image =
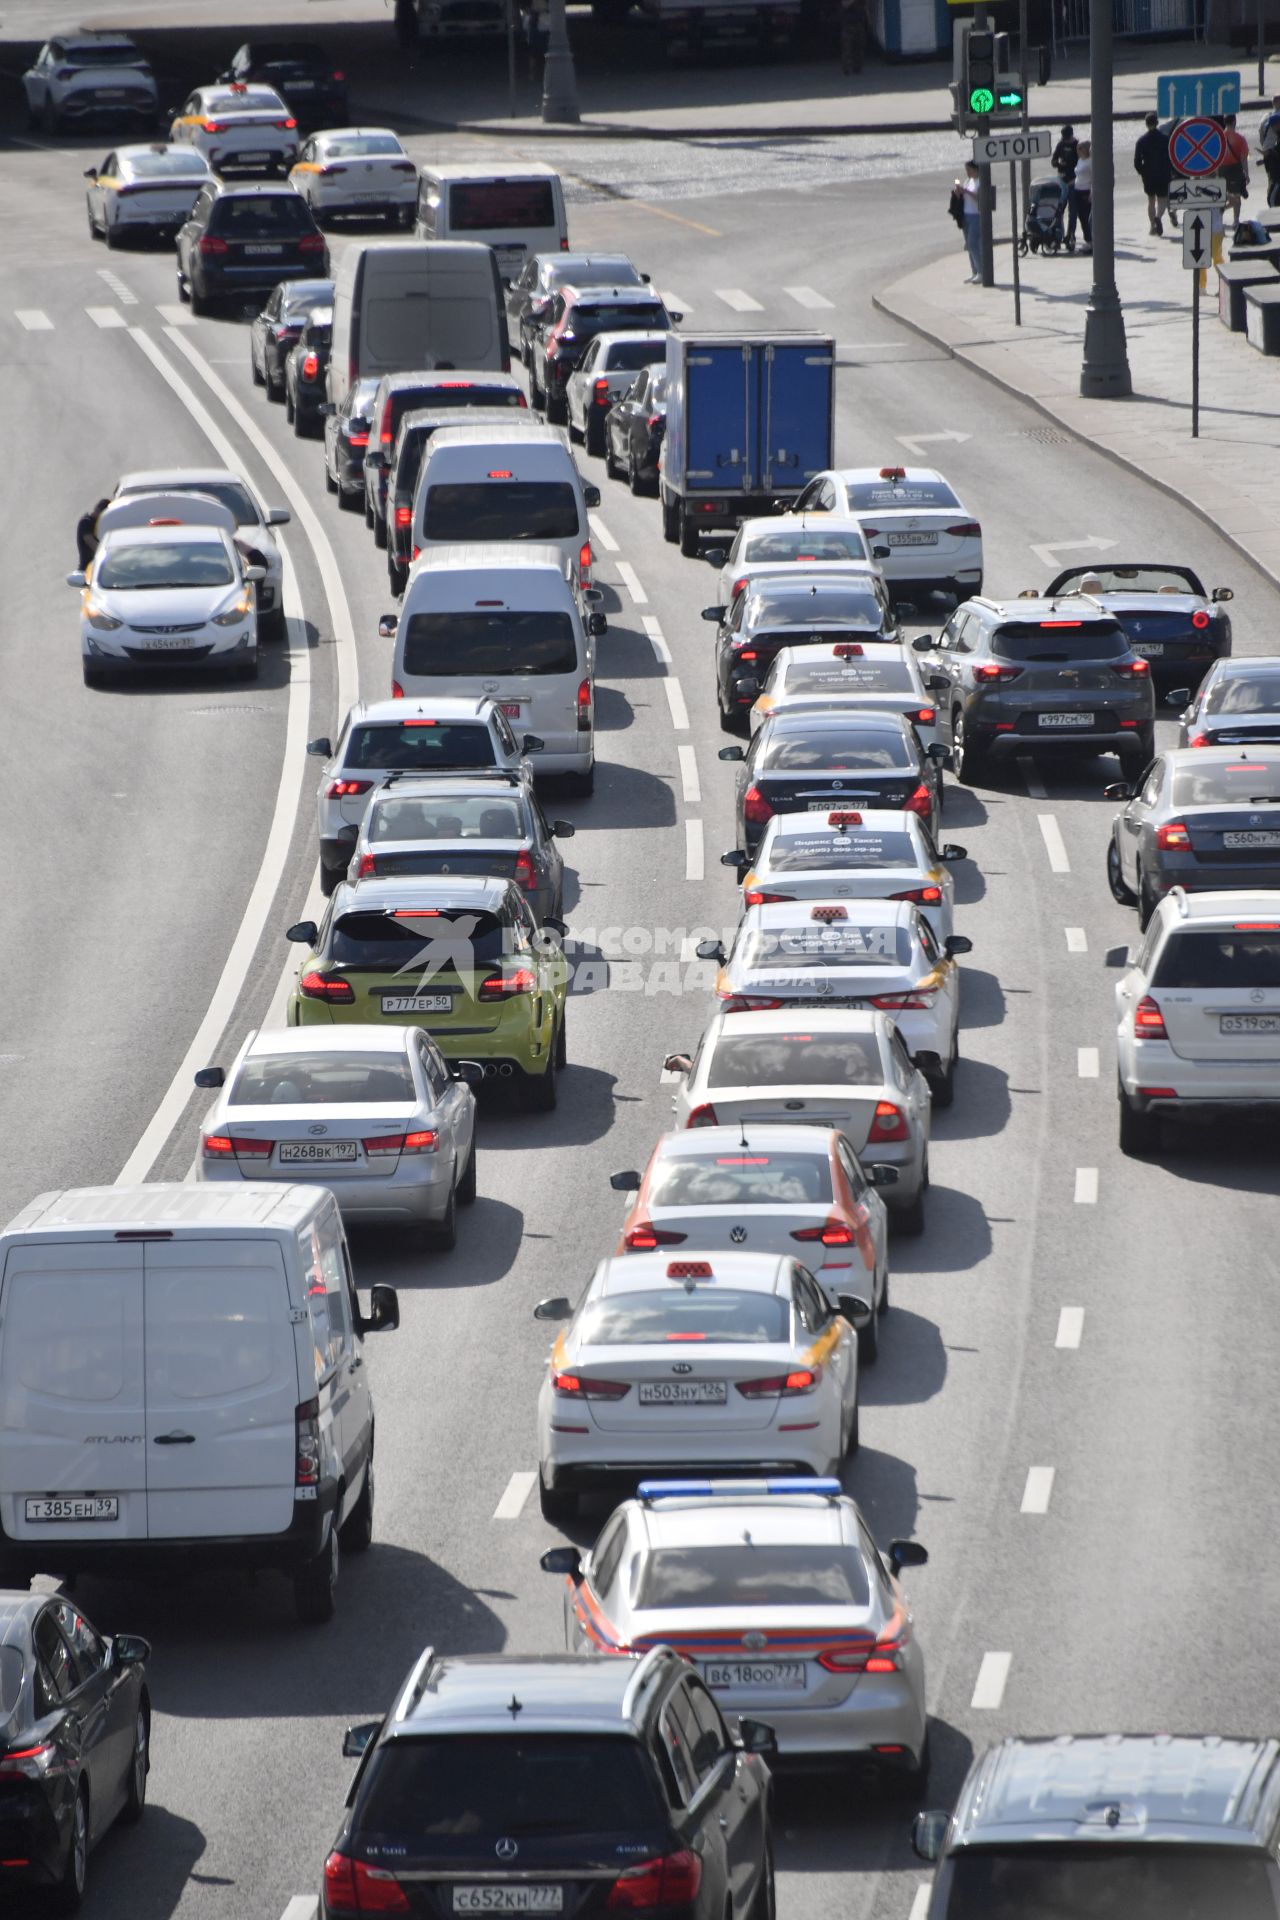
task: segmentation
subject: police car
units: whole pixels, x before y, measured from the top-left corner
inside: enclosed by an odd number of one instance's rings
[[[943,946],[953,933],[954,882],[948,868],[967,857],[967,849],[951,842],[938,847],[927,823],[913,813],[879,810],[834,810],[823,816],[800,814],[775,815],[769,822],[755,861],[737,849],[722,854],[722,864],[736,869],[741,877],[743,908],[807,899],[820,900],[865,899],[911,902],[919,907]]]
[[[290,169],[296,159],[299,143],[296,118],[275,90],[265,85],[232,82],[199,87],[189,96],[181,112],[170,124],[170,141],[195,147],[219,174],[234,168],[258,171]]]

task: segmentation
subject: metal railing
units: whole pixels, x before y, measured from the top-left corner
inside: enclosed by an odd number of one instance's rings
[[[1117,37],[1170,34],[1203,38],[1205,0],[1113,0],[1113,30]],[[1059,48],[1078,42],[1087,42],[1089,37],[1089,0],[1053,0],[1054,45]]]

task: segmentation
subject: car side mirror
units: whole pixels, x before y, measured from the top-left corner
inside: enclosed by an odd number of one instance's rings
[[[665,1056],[663,1063],[663,1071],[687,1075],[691,1070],[692,1059],[688,1053],[673,1052]]]
[[[395,1330],[399,1328],[400,1320],[397,1290],[392,1286],[379,1282],[371,1288],[371,1309],[368,1316],[361,1316],[359,1327],[360,1334]]]
[[[945,674],[934,672],[925,677],[925,684],[927,691],[935,693],[944,693],[950,690],[951,682]]]
[[[946,843],[940,850],[940,857],[943,862],[948,864],[963,861],[968,857],[966,848],[956,843]]]
[[[65,577],[67,585],[83,589],[87,585],[86,573],[80,569],[69,573]]]
[[[897,1185],[900,1177],[899,1169],[893,1165],[885,1163],[873,1163],[863,1169],[868,1180],[874,1188],[883,1188]]]
[[[637,1170],[632,1169],[619,1172],[610,1176],[610,1185],[613,1190],[620,1192],[638,1192],[641,1182],[641,1176]]]
[[[267,526],[281,526],[289,524],[292,518],[290,510],[285,507],[276,506],[268,509],[265,516],[265,522]]]
[[[869,1302],[861,1296],[841,1293],[838,1297],[840,1315],[860,1332],[870,1326],[873,1316],[873,1310]]]
[[[731,850],[722,854],[720,858],[720,865],[735,869],[740,875],[746,871],[750,864],[749,856],[738,850]]]
[[[125,1633],[114,1636],[111,1646],[111,1665],[115,1668],[146,1664],[151,1655],[151,1645],[147,1639],[139,1635]]]
[[[725,956],[721,941],[710,939],[699,942],[695,949],[696,956],[701,959],[723,963]]]
[[[559,838],[567,838],[574,837],[576,833],[576,828],[574,824],[566,820],[556,819],[550,823],[552,836]]]
[[[398,628],[398,614],[386,614],[378,620],[378,636],[385,639],[394,639]]]
[[[194,1084],[199,1088],[211,1090],[221,1088],[225,1083],[225,1071],[219,1066],[210,1066],[197,1071],[194,1076]]]
[[[243,577],[246,583],[255,585],[266,579],[267,570],[264,566],[250,565],[244,569]]]
[[[1219,587],[1214,589],[1211,595],[1212,601],[1217,603],[1226,602],[1233,600],[1234,594],[1232,589]]]
[[[567,1297],[555,1296],[541,1299],[533,1308],[533,1316],[536,1320],[549,1321],[561,1321],[569,1319],[572,1314],[572,1306]]]
[[[939,742],[932,742],[926,750],[926,756],[933,765],[943,767],[948,765],[951,757],[949,749],[943,744]]]
[[[913,651],[924,653],[933,650],[936,641],[932,635],[922,634],[914,638],[911,643]],[[945,684],[950,685],[949,681]]]
[[[718,605],[702,609],[700,616],[703,621],[717,624],[721,624],[725,611]]]
[[[588,509],[598,508],[601,504],[601,496],[600,489],[593,484],[585,484],[583,490],[585,504]]]
[[[604,635],[608,629],[607,615],[597,611],[589,614],[587,620],[587,629],[589,634],[595,638]]]
[[[948,959],[952,959],[961,955],[969,953],[973,950],[973,943],[971,937],[960,935],[953,935],[948,937],[944,943],[944,950]]]
[[[1133,964],[1134,954],[1133,948],[1127,944],[1107,949],[1104,955],[1104,966],[1113,970],[1124,969]]]
[[[916,1541],[896,1539],[890,1543],[887,1554],[893,1573],[898,1576],[904,1567],[921,1566],[928,1563],[928,1552],[922,1544]]]
[[[286,931],[286,938],[289,942],[314,946],[318,935],[318,926],[314,921],[306,920],[294,924]]]
[[[744,1716],[738,1723],[738,1737],[742,1750],[770,1761],[775,1760],[778,1752],[777,1738],[772,1726]]]
[[[542,930],[550,932],[562,939],[568,936],[568,925],[563,919],[551,916],[547,916],[542,923]]]
[[[83,177],[90,180],[96,180],[98,177],[98,170],[92,166],[85,169],[83,173]]]
[[[730,762],[742,762],[745,758],[745,750],[740,746],[735,745],[719,749],[718,758],[723,761]]]
[[[471,1087],[479,1086],[484,1078],[484,1070],[481,1063],[469,1060],[457,1060],[447,1065],[450,1078],[460,1081]]]
[[[308,755],[327,759],[332,757],[333,752],[332,743],[328,736],[318,736],[307,743],[306,750]]]
[[[926,1075],[939,1075],[943,1069],[940,1055],[932,1050],[920,1050],[912,1057],[914,1066]]]
[[[1191,689],[1187,687],[1181,687],[1171,691],[1165,695],[1164,704],[1172,708],[1180,708],[1188,706],[1191,701]]]
[[[683,311],[672,309],[668,309],[668,318],[675,324],[681,323],[685,317]]]
[[[539,1564],[542,1570],[549,1573],[566,1576],[578,1584],[582,1578],[581,1554],[576,1547],[568,1546],[549,1549],[540,1556]]]
[[[883,545],[874,545],[872,548],[872,558],[880,560],[891,557],[891,549]]]
[[[336,417],[338,409],[335,403],[328,400],[321,402],[317,410],[322,417]]]
[[[522,736],[521,747],[521,753],[531,754],[542,751],[545,747],[545,742],[543,738],[532,733],[528,733]]]
[[[913,1824],[912,1835],[912,1848],[920,1859],[931,1863],[936,1862],[941,1858],[950,1822],[950,1815],[941,1809],[918,1813]]]
[[[727,548],[715,546],[704,550],[701,556],[704,562],[720,569],[725,564],[727,557]]]
[[[1134,788],[1126,782],[1112,782],[1103,788],[1103,797],[1117,801],[1128,801],[1134,797]]]
[[[342,1753],[345,1758],[361,1758],[379,1733],[381,1722],[371,1721],[347,1727],[343,1737]]]

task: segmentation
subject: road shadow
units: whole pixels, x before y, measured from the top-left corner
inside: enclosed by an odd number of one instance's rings
[[[166,1920],[175,1913],[192,1883],[220,1887],[235,1884],[218,1876],[203,1876],[194,1871],[207,1846],[204,1834],[195,1824],[148,1798],[142,1825],[131,1827],[116,1822],[90,1855],[85,1911],[101,1917],[118,1913],[122,1920]],[[47,1920],[50,1910],[48,1898],[6,1887],[5,1920]]]
[[[987,1258],[992,1248],[991,1230],[980,1201],[966,1191],[934,1183],[925,1195],[926,1233],[918,1239],[896,1234],[891,1243],[891,1269],[894,1306],[891,1317],[896,1316],[897,1303],[910,1297],[902,1282],[910,1274],[965,1273]]]
[[[956,1069],[956,1105],[952,1108],[933,1116],[933,1136],[940,1140],[970,1140],[1001,1134],[1008,1124],[1012,1109],[1008,1078],[1003,1070],[987,1062],[968,1059],[961,1056]],[[932,1189],[926,1206],[932,1207],[938,1189]]]
[[[552,1112],[533,1115],[496,1118],[481,1132],[481,1181],[485,1154],[516,1152],[528,1154],[535,1143],[539,1152],[551,1147],[583,1145],[603,1137],[613,1126],[615,1076],[600,1069],[574,1064],[572,1057],[573,1035],[569,1030],[570,1065],[561,1071],[557,1106]]]
[[[677,810],[669,776],[664,779],[644,769],[602,760],[597,762],[597,786],[591,810],[576,822],[580,834],[589,830],[612,830],[622,827],[639,830],[669,827],[676,823]]]
[[[646,634],[623,624],[615,625],[611,622],[608,634],[597,645],[597,676],[610,680],[627,679],[657,679],[664,671]]]
[[[960,1027],[962,1031],[995,1027],[1003,1024],[1007,1013],[1005,993],[996,975],[985,969],[961,963]]]
[[[955,890],[955,904],[959,907],[975,904],[985,898],[988,888],[982,869],[972,857],[952,867],[952,872]]]
[[[621,690],[597,681],[595,687],[595,723],[597,733],[624,731],[634,723],[635,712],[630,700]]]
[[[988,819],[987,809],[982,800],[972,787],[949,781],[944,788],[944,810],[939,837],[944,838],[956,830],[986,824]]]
[[[846,1490],[857,1500],[878,1543],[886,1547],[891,1539],[913,1537],[919,1512],[916,1469],[908,1462],[896,1455],[870,1447],[864,1438],[856,1455],[846,1465],[841,1477]],[[868,1376],[863,1373],[860,1392]]]
[[[860,1368],[859,1395],[864,1410],[878,1407],[916,1405],[934,1398],[944,1387],[948,1366],[946,1350],[936,1324],[924,1316],[897,1303],[902,1293],[898,1288],[892,1305],[881,1321],[880,1357],[874,1366]],[[897,1267],[891,1275],[891,1285],[897,1289]],[[895,1518],[894,1526],[906,1524]],[[865,1445],[858,1458],[867,1452]]]
[[[778,1871],[788,1874],[872,1874],[919,1865],[910,1845],[914,1814],[924,1806],[952,1806],[974,1753],[970,1741],[949,1723],[931,1715],[929,1726],[931,1772],[922,1801],[881,1783],[872,1773],[834,1766],[828,1773],[781,1765],[775,1773],[775,1839]],[[847,1910],[862,1911],[862,1903],[855,1894]]]
[[[1145,1157],[1174,1179],[1242,1193],[1280,1195],[1280,1165],[1276,1153],[1276,1139],[1265,1119],[1226,1117],[1219,1115],[1163,1122],[1155,1151]]]
[[[507,1276],[518,1262],[525,1218],[520,1210],[483,1193],[487,1139],[482,1117],[478,1133],[478,1175],[481,1191],[474,1204],[458,1210],[458,1246],[448,1251],[431,1246],[423,1229],[354,1225],[349,1232],[358,1285],[369,1284],[362,1276],[376,1271],[378,1278],[405,1291],[456,1290],[487,1286]]]

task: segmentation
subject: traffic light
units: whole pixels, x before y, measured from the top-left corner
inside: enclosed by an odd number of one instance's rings
[[[961,90],[961,104],[964,112],[975,117],[986,117],[996,110],[998,82],[997,78],[996,37],[994,32],[971,29],[963,41],[964,59]]]

